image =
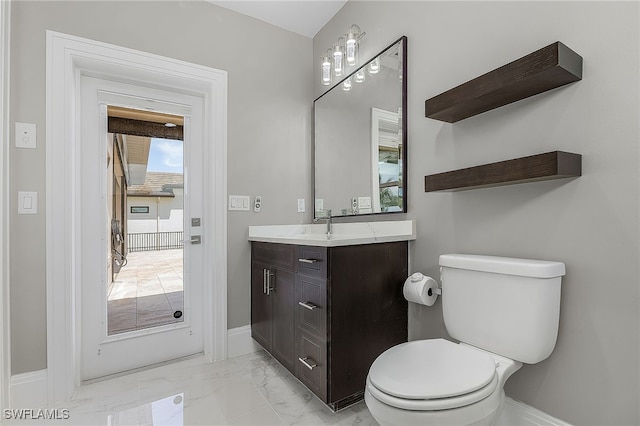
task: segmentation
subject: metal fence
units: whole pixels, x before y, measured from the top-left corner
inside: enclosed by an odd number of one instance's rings
[[[128,251],[130,252],[151,251],[173,249],[179,249],[184,247],[183,234],[182,230],[177,232],[138,233],[128,233]]]

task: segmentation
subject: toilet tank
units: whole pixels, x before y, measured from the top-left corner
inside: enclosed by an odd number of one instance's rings
[[[561,288],[561,279],[565,274],[565,264],[558,262],[475,255],[450,254],[440,256],[444,323],[450,336],[457,340],[524,363],[533,364],[546,359],[554,349],[558,334]]]

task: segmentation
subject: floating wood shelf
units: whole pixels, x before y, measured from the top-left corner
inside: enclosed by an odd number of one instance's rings
[[[576,81],[581,80],[582,76],[582,57],[560,42],[556,42],[550,45],[494,70],[425,101],[425,115],[429,118],[452,123]]]
[[[521,183],[566,178],[573,178],[581,176],[581,155],[560,151],[554,151],[541,154],[504,161],[452,171],[425,176],[425,192],[444,191],[456,191]]]

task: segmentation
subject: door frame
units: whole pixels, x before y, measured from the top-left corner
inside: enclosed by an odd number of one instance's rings
[[[10,407],[10,326],[9,293],[9,178],[10,126],[9,115],[10,69],[9,65],[10,61],[11,2],[0,1],[0,139],[2,143],[0,147],[0,325],[0,411]]]
[[[201,97],[204,102],[204,160],[211,167],[205,168],[203,191],[211,196],[203,201],[202,233],[203,245],[203,257],[212,260],[205,269],[203,278],[204,304],[204,353],[210,361],[224,360],[227,355],[227,218],[226,208],[227,166],[227,73],[216,69],[109,44],[47,30],[46,87],[46,177],[46,282],[47,304],[47,393],[50,404],[70,399],[80,383],[80,297],[80,237],[82,230],[74,226],[80,214],[80,188],[78,177],[80,161],[80,119],[80,76],[85,75],[147,86],[164,88]]]

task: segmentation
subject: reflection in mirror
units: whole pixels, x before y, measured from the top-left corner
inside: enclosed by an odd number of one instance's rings
[[[407,203],[405,182],[406,170],[406,37],[402,37],[386,49],[322,95],[314,101],[315,187],[315,218],[326,217],[329,210],[333,216],[345,216],[380,213],[405,212]]]

